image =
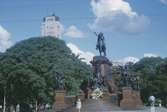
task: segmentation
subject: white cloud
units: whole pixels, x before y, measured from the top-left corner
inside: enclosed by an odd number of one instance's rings
[[[138,15],[137,12],[133,11],[132,8],[129,3],[123,0],[91,0],[91,5],[93,12],[96,17],[93,24],[90,24],[90,28],[93,30],[100,31],[106,31],[132,33],[138,33],[143,32],[150,22],[150,21],[146,16],[142,15]]]
[[[121,59],[111,61],[114,63],[112,64],[116,66],[121,65],[125,65],[126,63],[131,62],[135,64],[136,63],[139,61],[140,61],[140,59],[136,57],[128,56],[129,57],[125,57]],[[144,57],[158,57],[158,55],[151,53],[146,53],[145,52]],[[143,58],[143,57],[142,56],[142,58]]]
[[[84,33],[77,28],[77,27],[73,25],[71,26],[67,29],[67,30],[64,35],[67,36],[74,38],[80,38],[84,37]]]
[[[83,58],[83,60],[81,61],[87,62],[85,63],[90,64],[89,62],[93,59],[94,54],[93,53],[88,51],[84,51],[80,50],[77,46],[71,43],[68,43],[67,45],[75,55],[79,55],[79,58]]]
[[[122,59],[117,60],[113,60],[112,62],[113,66],[118,66],[118,65],[122,66],[130,62],[135,64],[136,63],[140,60],[139,58],[128,56],[130,57],[126,57]]]
[[[9,32],[0,25],[0,52],[3,52],[7,49],[12,45],[10,34]]]
[[[145,52],[144,57],[158,57],[158,55],[156,54],[150,53],[146,53]]]
[[[166,5],[167,5],[167,0],[160,0],[160,2]]]
[[[136,63],[139,61],[140,61],[140,59],[136,57],[128,56],[129,57],[125,57],[121,59],[115,60],[112,61],[113,66],[118,66],[118,65],[122,66],[129,62],[131,62],[135,64]],[[145,52],[144,57],[149,57],[147,58],[154,57],[159,57],[159,55],[151,53],[146,53]]]

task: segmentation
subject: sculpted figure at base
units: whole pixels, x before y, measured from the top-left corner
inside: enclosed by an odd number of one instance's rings
[[[57,83],[55,86],[56,86],[55,89],[62,90],[66,89],[65,88],[65,78],[64,74],[59,73],[57,72],[55,76]]]
[[[126,87],[130,87],[135,90],[139,91],[140,89],[140,77],[132,72],[131,71],[131,67],[129,66],[133,66],[128,64],[124,66],[122,72],[121,76],[122,75],[123,86]]]

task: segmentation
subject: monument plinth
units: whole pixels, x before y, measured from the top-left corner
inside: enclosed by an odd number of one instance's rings
[[[135,106],[132,94],[132,88],[128,87],[124,87],[122,90],[122,96],[123,98],[120,103],[120,107],[124,109],[131,109],[135,107]]]
[[[142,106],[142,102],[140,96],[140,92],[138,91],[131,90],[133,89],[130,87],[123,87],[122,92],[122,96],[123,98],[120,103],[120,107],[123,109],[134,109]]]
[[[67,108],[67,104],[65,102],[66,91],[64,90],[57,90],[56,89],[55,94],[54,100],[55,102],[53,106],[53,112],[63,112],[64,109]]]
[[[140,92],[141,91],[135,91],[134,89],[133,94],[133,96],[135,100],[136,107],[140,107],[143,106],[143,103],[141,99]]]
[[[96,81],[96,86],[100,88],[100,87],[107,88],[110,93],[114,93],[116,91],[116,87],[114,81],[112,77],[112,72],[111,68],[112,64],[108,59],[107,57],[103,56],[94,56],[92,61],[91,62],[93,70],[94,78]]]

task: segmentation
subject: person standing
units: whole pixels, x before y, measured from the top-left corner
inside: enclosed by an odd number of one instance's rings
[[[80,112],[82,104],[81,105],[81,100],[79,98],[76,103],[76,106],[77,112]]]
[[[16,112],[20,112],[20,105],[18,103],[16,106]]]

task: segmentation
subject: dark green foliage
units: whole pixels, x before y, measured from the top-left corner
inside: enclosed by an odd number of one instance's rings
[[[133,70],[134,72],[139,74],[140,75],[142,79],[141,87],[141,91],[142,99],[145,101],[143,102],[148,102],[148,98],[150,95],[154,95],[157,98],[162,100],[163,105],[167,106],[167,59],[163,59],[159,57],[155,58],[151,57],[152,58],[144,58],[139,61],[139,62],[134,65]]]
[[[154,95],[156,97],[157,101],[161,100],[163,105],[166,106],[167,106],[167,58],[163,59],[159,57],[151,57],[149,58],[143,58],[138,62],[132,66],[132,70],[129,71],[129,73],[136,76],[140,76],[140,81],[141,95],[142,99],[146,105],[147,103],[148,105],[148,99],[150,95]],[[120,91],[122,89],[122,85],[121,72],[122,74],[121,66],[119,67],[113,67],[112,72],[114,73],[112,73],[116,81],[117,86]]]
[[[83,80],[90,76],[91,72],[89,66],[84,63],[73,54],[72,54],[70,50],[66,45],[64,41],[50,37],[46,37],[44,38],[31,38],[27,40],[22,41],[18,43],[9,49],[4,53],[0,55],[0,88],[1,90],[0,95],[6,94],[8,103],[13,104],[22,103],[20,102],[29,103],[33,103],[37,100],[42,103],[44,102],[48,102],[52,101],[54,93],[54,88],[56,88],[57,81],[54,76],[59,74],[56,73],[65,74],[65,83],[68,93],[72,93],[75,94]]]
[[[140,72],[142,76],[147,78],[150,79],[154,78],[154,77],[156,74],[156,70],[157,66],[164,60],[162,58],[158,57],[156,58],[152,57],[150,58],[145,58],[141,59],[138,63],[135,64],[133,70],[134,68],[134,71]]]

